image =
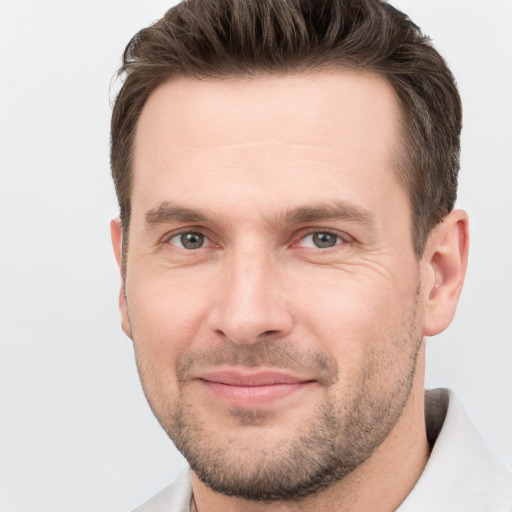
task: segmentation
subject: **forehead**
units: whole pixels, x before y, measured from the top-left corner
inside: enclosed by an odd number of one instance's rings
[[[170,80],[156,89],[150,96],[140,116],[135,137],[134,160],[133,207],[140,201],[148,209],[167,199],[175,200],[178,191],[181,199],[197,201],[199,190],[216,190],[216,194],[228,190],[239,197],[250,194],[255,199],[259,191],[265,208],[270,208],[273,200],[277,204],[307,202],[309,195],[332,188],[339,176],[347,199],[353,201],[361,190],[372,190],[383,180],[397,186],[394,169],[394,160],[399,140],[399,105],[393,89],[383,78],[373,73],[337,70],[329,72],[293,75],[276,75],[216,80],[199,80],[181,77]]]
[[[384,137],[374,137],[379,132],[392,134],[399,111],[397,98],[391,85],[379,75],[365,71],[333,70],[329,72],[282,75],[269,75],[240,78],[235,77],[215,80],[201,80],[184,77],[176,77],[159,86],[150,96],[144,107],[137,126],[135,142],[136,147],[145,142],[146,135],[152,138],[155,132],[166,132],[173,137],[177,145],[211,146],[217,143],[243,143],[255,138],[267,135],[277,136],[281,141],[303,139],[304,143],[329,142],[338,137],[340,131],[348,127],[355,134],[363,130],[374,143],[387,142]],[[370,118],[375,129],[369,132],[367,122]],[[324,139],[330,133],[329,140]],[[300,118],[301,124],[295,123]]]

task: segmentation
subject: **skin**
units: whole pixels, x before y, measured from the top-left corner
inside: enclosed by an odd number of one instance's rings
[[[395,177],[393,162],[400,148],[400,109],[395,94],[385,80],[370,73],[335,71],[329,73],[210,81],[176,78],[154,90],[143,110],[136,132],[130,237],[120,301],[123,330],[132,338],[144,392],[160,423],[191,462],[194,495],[198,511],[307,510],[394,511],[412,489],[429,458],[424,419],[424,337],[443,331],[452,319],[463,282],[468,248],[467,216],[455,210],[432,232],[421,261],[413,253],[410,199]],[[278,482],[287,474],[298,480],[319,469],[310,462],[316,449],[322,462],[332,453],[339,455],[337,470],[324,477],[326,485],[304,490],[293,500],[268,496],[264,503],[227,493],[227,484],[257,481],[261,473]],[[281,373],[299,382],[253,386],[265,372]],[[118,219],[111,224],[114,249],[121,269],[121,230]],[[192,242],[205,242],[192,249],[183,246],[183,233],[192,233]],[[319,236],[333,246],[317,247]],[[241,382],[219,383],[226,375]],[[321,441],[316,434],[324,429],[328,433]]]

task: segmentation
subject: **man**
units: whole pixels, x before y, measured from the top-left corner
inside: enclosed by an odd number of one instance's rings
[[[151,27],[140,32],[127,46],[121,71],[125,77],[112,117],[112,169],[122,215],[111,223],[113,245],[122,276],[120,303],[123,330],[133,340],[139,373],[147,399],[159,422],[190,464],[190,471],[138,510],[145,511],[324,511],[512,510],[512,476],[486,453],[452,394],[445,390],[424,392],[425,338],[443,331],[453,318],[465,275],[468,247],[467,214],[455,209],[462,108],[454,80],[444,61],[409,18],[378,0],[186,0]]]

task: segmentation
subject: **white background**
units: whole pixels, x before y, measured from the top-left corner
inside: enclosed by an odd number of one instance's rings
[[[161,0],[58,1],[0,0],[0,451],[0,509],[4,512],[113,512],[129,510],[168,484],[185,465],[149,411],[139,386],[130,341],[121,333],[116,303],[119,280],[110,247],[108,223],[118,210],[109,174],[109,84],[126,43],[137,30],[161,16],[172,3]],[[465,121],[459,206],[469,211],[472,221],[472,247],[469,273],[457,318],[447,332],[428,342],[428,386],[454,387],[491,450],[508,465],[512,465],[512,220],[510,201],[512,186],[512,0],[396,0],[393,4],[407,12],[432,38],[448,61],[458,79],[465,106]]]

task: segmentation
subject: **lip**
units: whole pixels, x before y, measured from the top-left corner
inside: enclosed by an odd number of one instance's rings
[[[269,371],[247,372],[229,370],[221,371],[205,372],[197,378],[212,396],[232,406],[243,408],[257,408],[271,405],[299,392],[311,385],[316,381],[299,376],[277,371]]]

